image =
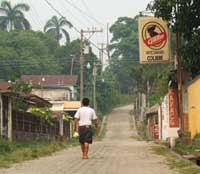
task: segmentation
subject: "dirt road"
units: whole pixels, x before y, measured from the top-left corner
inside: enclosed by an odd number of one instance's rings
[[[152,174],[173,174],[174,172],[169,170],[163,158],[152,153],[151,150],[150,145],[145,142],[139,142],[130,137],[136,132],[130,128],[129,113],[131,106],[115,109],[110,115],[108,121],[107,133],[105,139],[101,142],[95,142],[91,147],[90,156],[90,160],[82,160],[80,151],[79,147],[73,148],[57,153],[52,156],[26,162],[12,167],[8,169],[0,170],[0,174],[86,174]]]

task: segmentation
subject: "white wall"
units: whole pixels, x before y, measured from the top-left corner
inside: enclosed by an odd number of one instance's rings
[[[162,118],[163,116],[162,125],[162,140],[165,141],[171,137],[173,138],[177,138],[178,136],[178,132],[179,128],[170,128],[169,125],[169,99],[168,95],[166,95],[163,100],[162,103]]]
[[[34,89],[32,93],[39,96],[40,97],[45,99],[48,100],[53,101],[51,100],[59,101],[70,100],[70,91],[65,89]]]

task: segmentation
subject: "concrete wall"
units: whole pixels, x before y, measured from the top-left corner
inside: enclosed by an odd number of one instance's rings
[[[175,128],[170,128],[169,123],[170,118],[168,117],[170,117],[169,112],[169,97],[170,96],[166,95],[163,100],[161,105],[162,107],[161,106],[162,118],[162,139],[163,141],[167,141],[170,138],[178,138],[178,133],[179,127]]]
[[[188,86],[188,104],[189,122],[189,130],[191,133],[192,139],[198,133],[200,133],[200,79],[198,79],[196,80]]]
[[[38,96],[51,101],[53,100],[56,101],[54,100],[61,101],[70,100],[70,91],[65,89],[34,89],[32,93],[36,95],[38,95]]]

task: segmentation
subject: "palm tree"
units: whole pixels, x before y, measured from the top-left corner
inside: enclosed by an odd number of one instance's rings
[[[31,28],[30,24],[26,18],[25,17],[22,11],[29,11],[30,7],[26,4],[22,3],[17,4],[13,6],[12,7],[11,3],[5,0],[6,1],[2,1],[0,5],[0,29],[8,31],[19,30],[28,30]]]
[[[44,28],[44,32],[46,32],[52,35],[57,41],[59,43],[60,40],[63,36],[63,34],[65,38],[67,43],[71,42],[70,41],[70,38],[69,33],[63,28],[66,26],[68,26],[70,29],[72,26],[72,25],[66,18],[62,17],[59,19],[58,20],[57,16],[53,16],[50,20],[48,20]]]

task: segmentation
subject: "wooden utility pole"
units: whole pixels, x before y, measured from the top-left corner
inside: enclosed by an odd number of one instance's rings
[[[103,30],[91,29],[92,30],[87,29],[89,30],[81,30],[80,34],[81,32],[80,47],[80,98],[81,102],[83,98],[83,73],[84,57],[84,33],[90,33],[103,32]]]
[[[110,51],[109,47],[110,43],[109,34],[109,24],[107,24],[107,49],[108,59],[110,63]]]
[[[177,67],[178,89],[178,110],[180,121],[181,129],[182,131],[183,125],[182,126],[183,121],[183,107],[182,90],[182,64],[180,52],[181,42],[181,34],[178,30],[176,33],[176,51],[177,63]],[[177,0],[177,15],[179,12],[179,0]],[[177,19],[177,16],[176,17]]]
[[[97,70],[97,66],[96,62],[94,62],[93,67],[93,101],[94,107],[93,105],[95,112],[97,110],[96,97],[96,82]]]
[[[71,67],[70,74],[71,75],[73,75],[73,71],[74,61],[74,57],[72,57]]]
[[[98,43],[99,47],[100,45],[99,54],[99,59],[102,65],[104,64],[104,50],[107,51],[107,44],[105,43]]]

